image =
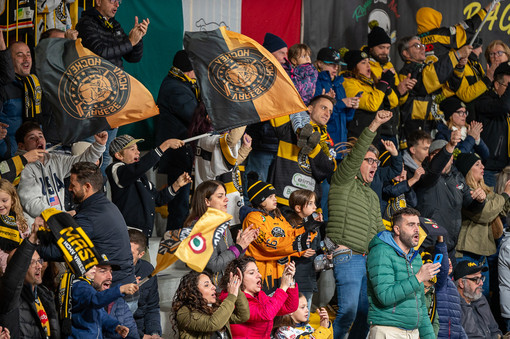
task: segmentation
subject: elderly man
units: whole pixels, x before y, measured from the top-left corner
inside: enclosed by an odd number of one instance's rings
[[[455,266],[454,275],[455,282],[458,291],[461,297],[462,325],[466,333],[469,338],[495,338],[502,336],[502,332],[499,330],[498,325],[491,312],[490,306],[482,293],[484,278],[481,273],[487,271],[487,267],[479,266],[476,263],[468,261],[462,261]]]
[[[435,338],[434,330],[428,316],[428,311],[425,300],[423,283],[433,278],[439,271],[441,263],[429,263],[422,265],[421,255],[413,249],[418,245],[420,237],[419,233],[420,223],[418,210],[410,208],[405,208],[393,214],[393,232],[384,231],[375,236],[370,243],[367,261],[368,294],[370,306],[368,316],[368,321],[371,326],[369,338],[431,338]]]
[[[339,165],[337,170],[332,175],[329,197],[329,219],[326,230],[326,235],[337,245],[333,255],[333,262],[337,289],[339,309],[333,326],[335,338],[342,338],[350,331],[349,338],[365,338],[368,332],[368,325],[366,319],[368,308],[368,301],[366,295],[367,282],[366,273],[366,255],[369,243],[376,234],[385,229],[382,220],[378,195],[370,187],[378,167],[377,149],[371,144],[379,127],[391,119],[392,113],[388,111],[379,111],[370,125],[364,129],[354,147]]]

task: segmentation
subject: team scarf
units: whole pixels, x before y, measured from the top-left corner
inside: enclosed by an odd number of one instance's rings
[[[22,240],[20,232],[14,216],[10,215],[5,216],[1,215],[0,218],[0,249],[6,252],[9,252],[18,247]]]
[[[200,90],[197,83],[196,79],[191,79],[178,68],[174,66],[170,69],[168,75],[181,81],[187,83],[189,83],[192,89],[197,100],[200,101]]]
[[[73,283],[74,278],[74,274],[68,269],[62,276],[60,281],[58,293],[58,304],[60,316],[60,323],[62,336],[66,337],[72,335],[72,323],[71,318],[72,312],[72,299],[71,290]]]
[[[72,273],[79,277],[85,274],[91,268],[100,262],[101,257],[106,260],[105,255],[100,256],[91,240],[79,225],[75,221],[70,214],[60,211],[54,208],[43,210],[42,215],[48,226],[38,231],[38,236],[45,241],[55,241],[62,252],[65,260]]]
[[[34,305],[36,309],[41,325],[45,333],[47,339],[51,336],[51,332],[49,320],[47,313],[45,310],[43,305],[38,296],[36,294],[34,301]]]
[[[24,88],[23,105],[23,119],[34,119],[37,115],[41,113],[41,108],[42,90],[37,76],[33,74],[29,74],[28,76],[21,76],[16,73],[16,79],[22,83]]]

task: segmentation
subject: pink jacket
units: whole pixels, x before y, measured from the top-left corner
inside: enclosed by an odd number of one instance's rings
[[[250,317],[247,322],[240,324],[231,324],[232,339],[265,338],[269,338],[273,327],[273,321],[275,316],[288,314],[297,310],[299,302],[299,293],[297,285],[293,288],[288,288],[286,292],[279,288],[274,293],[272,297],[268,297],[263,291],[259,292],[257,296],[253,297],[245,293],[249,303],[250,311]],[[220,300],[227,296],[226,292],[221,293]]]

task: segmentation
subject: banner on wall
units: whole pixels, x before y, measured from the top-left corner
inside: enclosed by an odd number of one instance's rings
[[[369,31],[368,23],[373,20],[377,20],[380,26],[385,29],[394,42],[405,36],[417,35],[416,12],[423,7],[431,7],[438,11],[442,14],[441,26],[449,27],[471,17],[479,10],[489,4],[488,0],[482,2],[467,0],[452,1],[430,0],[357,0],[349,2],[330,0],[322,0],[320,7],[314,0],[304,0],[303,6],[304,18],[304,42],[310,46],[315,54],[322,47],[330,46],[336,48],[346,47],[350,49],[357,49],[366,44]],[[490,41],[499,39],[507,42],[510,35],[510,2],[503,2],[489,16],[487,22],[480,35],[483,39],[485,47]],[[402,64],[395,45],[391,49],[392,62],[399,69]]]

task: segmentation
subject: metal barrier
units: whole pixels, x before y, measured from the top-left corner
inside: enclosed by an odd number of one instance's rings
[[[15,30],[12,30],[10,22],[11,14],[11,0],[6,0],[5,3],[6,23],[4,31],[0,31],[0,35],[5,33],[5,42],[8,48],[9,44],[9,41],[12,40],[12,36],[15,36],[15,41],[19,41],[21,39],[28,44],[28,39],[30,31],[24,33],[24,36],[21,36],[21,30],[27,27],[20,27],[19,8],[20,0],[16,0],[16,18],[14,26]],[[76,27],[79,17],[78,18],[80,6],[84,10],[91,6],[95,6],[95,0],[77,0],[68,6],[64,2],[64,10],[68,10],[71,21],[72,28]],[[38,12],[37,0],[30,0],[34,5],[34,14],[32,20],[32,27],[34,38],[34,45],[37,45],[39,31],[37,30],[42,20],[44,24],[43,33],[47,27],[49,11],[44,11]]]

